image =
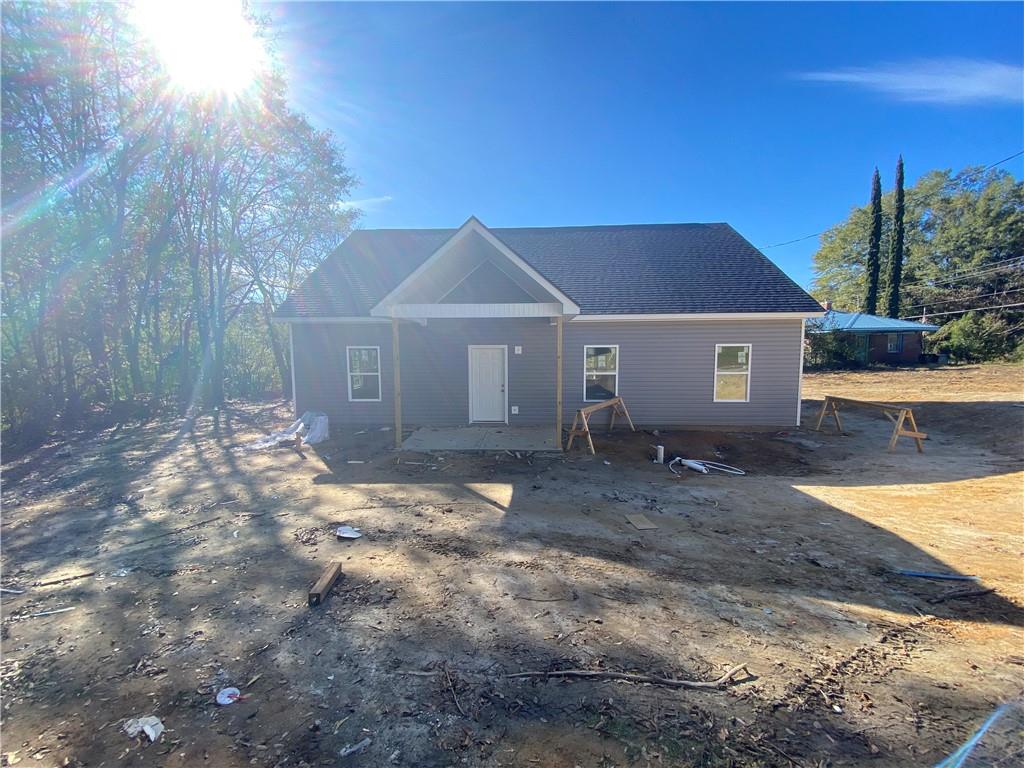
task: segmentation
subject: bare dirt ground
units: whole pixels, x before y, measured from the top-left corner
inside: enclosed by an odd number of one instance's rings
[[[343,435],[318,448],[247,453],[238,448],[289,420],[284,406],[237,406],[197,422],[127,425],[43,447],[3,466],[3,587],[25,592],[3,594],[3,750],[5,764],[52,766],[280,766],[931,765],[958,747],[998,705],[1024,693],[1024,471],[1024,373],[1019,366],[810,375],[805,382],[805,427],[787,434],[686,432],[597,435],[598,456],[415,455],[390,451],[390,432]],[[874,414],[849,412],[844,436],[810,431],[822,393],[921,404],[918,422],[931,435],[921,456],[908,440],[887,454],[888,422]],[[618,681],[507,678],[513,672],[578,668],[711,681],[739,662],[748,669],[722,690],[688,690]],[[689,457],[721,460],[749,471],[744,477],[671,473],[647,458],[654,441]],[[306,606],[308,587],[331,558],[343,559],[345,576],[321,607]],[[167,729],[154,744],[121,731],[126,718],[157,715]],[[903,578],[898,568],[979,575],[980,583]],[[242,689],[244,700],[218,708],[214,693],[227,684]],[[342,543],[331,532],[342,522],[359,526],[365,538]],[[624,518],[644,513],[659,528],[639,532]],[[338,753],[366,738],[370,746],[344,759]],[[965,588],[989,594],[948,598]]]

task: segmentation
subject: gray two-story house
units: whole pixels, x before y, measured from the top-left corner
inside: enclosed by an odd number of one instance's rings
[[[276,319],[289,324],[295,411],[326,411],[334,428],[394,425],[399,436],[404,426],[549,425],[560,433],[578,407],[622,395],[636,424],[663,426],[789,427],[799,424],[804,322],[823,313],[821,306],[729,225],[721,223],[490,229],[473,217],[458,229],[355,230],[281,306]]]

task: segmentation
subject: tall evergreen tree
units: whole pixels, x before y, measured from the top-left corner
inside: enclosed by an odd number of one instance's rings
[[[886,305],[887,315],[892,318],[898,318],[900,305],[900,286],[902,275],[904,256],[904,217],[905,213],[904,188],[904,162],[901,154],[897,162],[894,198],[894,208],[893,231],[890,247],[888,269],[888,279],[886,289]]]
[[[880,269],[880,251],[882,227],[882,208],[880,175],[876,166],[873,174],[870,207],[871,218],[869,242],[866,266],[866,289],[863,307],[865,313],[873,315],[877,312],[879,275]]]

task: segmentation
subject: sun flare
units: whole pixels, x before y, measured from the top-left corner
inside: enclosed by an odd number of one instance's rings
[[[174,86],[190,93],[217,93],[230,96],[239,94],[252,84],[267,61],[266,47],[239,0],[189,0],[174,2],[170,0],[137,0],[132,15],[134,24],[141,34],[154,46]]]

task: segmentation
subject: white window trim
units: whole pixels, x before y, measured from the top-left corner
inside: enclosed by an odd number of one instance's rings
[[[379,346],[367,345],[355,345],[351,346],[346,346],[346,364],[347,378],[348,398],[349,402],[381,402],[383,393],[382,390],[382,364]],[[377,351],[378,369],[377,374],[360,372],[354,374],[351,370],[351,365],[350,350],[372,349]],[[378,398],[354,398],[352,390],[352,375],[374,376],[375,374],[378,378]]]
[[[594,375],[614,375],[615,379],[615,391],[613,397],[618,397],[619,374],[621,366],[619,351],[619,345],[615,344],[587,343],[583,345],[583,361],[584,365],[583,380],[583,402],[588,403],[604,402],[601,400],[592,400],[587,398],[587,377],[588,375],[586,349],[590,348],[605,347],[615,349],[616,368],[614,373],[605,371],[599,372],[595,372]]]
[[[748,343],[723,343],[715,345],[714,370],[714,388],[713,401],[724,403],[749,403],[751,391],[752,373],[752,344]],[[720,374],[718,370],[718,360],[719,352],[722,347],[746,347],[747,351],[747,370],[745,373],[733,372],[722,372],[721,375],[747,376],[746,399],[719,399],[717,392],[718,377]]]

